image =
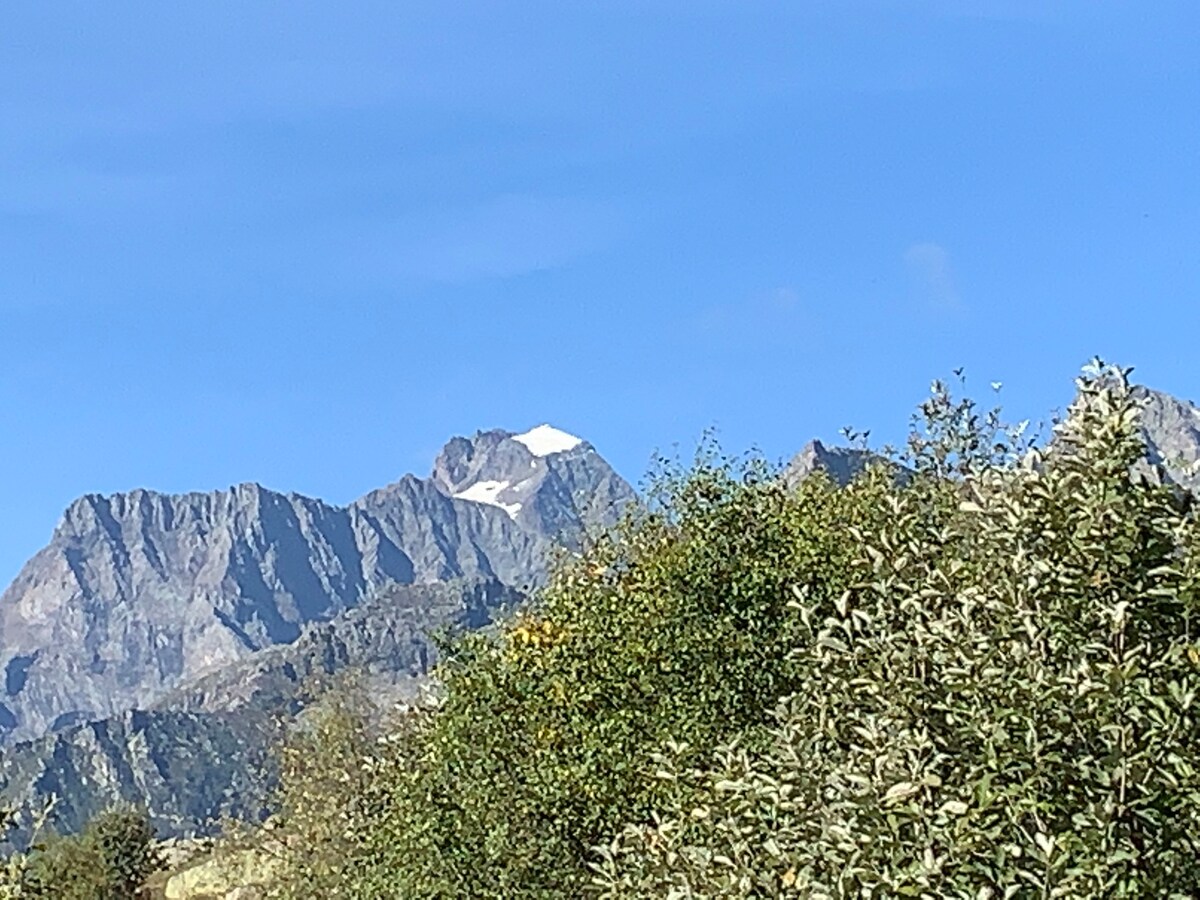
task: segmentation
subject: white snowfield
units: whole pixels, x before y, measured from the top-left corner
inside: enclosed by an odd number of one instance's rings
[[[529,486],[529,480],[520,477],[515,485],[512,481],[484,480],[475,483],[453,495],[457,499],[490,505],[503,509],[514,520],[522,508],[522,502],[503,502],[499,496],[507,491],[519,492]],[[514,435],[512,439],[522,443],[536,458],[542,458],[574,449],[583,443],[582,439],[555,428],[547,424],[543,424],[523,434]],[[531,469],[537,469],[537,459],[530,462]]]
[[[555,428],[547,424],[538,426],[523,434],[514,436],[513,439],[525,445],[534,456],[543,457],[573,449],[582,443],[582,439]]]
[[[507,512],[510,517],[515,518],[523,506],[519,503],[504,503],[498,499],[498,495],[510,487],[510,483],[506,481],[480,481],[453,495],[459,499],[496,506]]]

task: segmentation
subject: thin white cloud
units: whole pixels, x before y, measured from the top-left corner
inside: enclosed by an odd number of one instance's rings
[[[708,306],[700,311],[695,321],[696,326],[703,332],[716,335],[724,340],[746,338],[760,340],[764,337],[790,336],[808,322],[799,293],[793,287],[781,286],[764,293],[749,296],[740,300]]]
[[[438,282],[458,282],[495,278],[506,278],[561,267],[610,243],[618,229],[616,211],[603,204],[567,199],[507,194],[468,208],[405,217],[388,237],[395,271],[402,276]]]
[[[923,242],[914,244],[907,249],[904,255],[904,260],[924,299],[935,306],[944,309],[958,309],[961,305],[961,299],[957,287],[949,254],[944,246],[933,242]]]

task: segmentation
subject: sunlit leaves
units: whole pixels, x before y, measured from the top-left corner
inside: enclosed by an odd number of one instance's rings
[[[806,639],[792,649],[799,688],[781,703],[769,748],[758,753],[727,746],[709,766],[663,756],[655,762],[679,787],[657,815],[629,826],[601,848],[595,885],[602,897],[814,897],[819,898],[1182,897],[1200,894],[1194,837],[1200,829],[1200,787],[1195,768],[1200,732],[1195,699],[1200,688],[1200,657],[1192,623],[1196,592],[1195,519],[1186,500],[1133,470],[1142,453],[1126,372],[1100,365],[1079,381],[1079,396],[1045,454],[1032,454],[1015,439],[997,439],[999,421],[936,386],[911,447],[917,473],[908,485],[878,494],[853,486],[846,493],[865,505],[859,516],[874,526],[854,530],[853,582],[838,594],[796,589],[791,608]]]

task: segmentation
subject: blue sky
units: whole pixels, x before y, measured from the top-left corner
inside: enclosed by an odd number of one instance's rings
[[[897,440],[931,380],[963,365],[983,396],[994,378],[1013,417],[1040,416],[1070,399],[1072,375],[1094,353],[1133,366],[1147,384],[1200,400],[1200,53],[1200,6],[1192,2],[656,2],[148,2],[8,2],[0,7],[0,583],[46,540],[65,504],[85,491],[210,489],[250,480],[344,502],[409,470],[423,474],[450,434],[549,422],[589,438],[630,479],[639,478],[655,449],[690,448],[713,425],[727,448],[787,456],[814,435],[833,442],[848,423]]]

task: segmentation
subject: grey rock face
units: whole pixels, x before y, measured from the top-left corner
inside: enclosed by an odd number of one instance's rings
[[[380,706],[413,697],[438,657],[432,633],[481,628],[520,603],[525,595],[495,580],[463,580],[429,585],[395,585],[330,620],[308,624],[295,642],[271,647],[193,681],[162,698],[153,710],[121,712],[107,719],[80,724],[7,749],[0,757],[0,806],[16,807],[25,826],[8,837],[10,846],[24,847],[33,815],[55,794],[53,826],[68,833],[78,830],[90,817],[120,801],[145,807],[161,836],[202,835],[222,816],[254,816],[260,813],[273,780],[271,749],[293,717],[320,693],[315,680],[352,669],[365,677],[360,683]]]
[[[202,833],[216,825],[218,816],[252,817],[260,813],[270,775],[269,749],[278,733],[270,721],[248,715],[195,714],[169,711],[127,711],[108,719],[78,725],[6,749],[0,761],[0,801],[18,812],[15,829],[0,837],[0,850],[24,848],[30,840],[34,813],[43,809],[51,796],[57,797],[48,826],[59,833],[75,833],[92,817],[120,802],[145,807],[157,831],[163,835]]]
[[[785,484],[793,486],[818,471],[824,472],[838,485],[845,486],[872,464],[878,462],[887,462],[885,458],[870,451],[843,447],[827,448],[821,441],[813,439],[786,465],[782,476]]]
[[[1171,481],[1194,493],[1200,491],[1200,410],[1195,405],[1161,392],[1138,386],[1134,391],[1143,403],[1141,418],[1142,431],[1147,444],[1147,461],[1161,466]]]
[[[601,461],[592,445],[544,425],[524,435],[515,436],[499,431],[482,432],[472,441],[457,439],[448,444],[436,460],[432,480],[448,496],[479,499],[504,509],[515,522],[536,533],[556,535],[559,542],[573,544],[587,526],[612,524],[635,495],[629,485]],[[569,448],[546,454],[546,446]]]
[[[452,633],[483,628],[522,603],[527,595],[494,579],[465,579],[444,583],[424,585],[395,585],[326,622],[310,623],[296,641],[267,649],[194,680],[162,698],[156,708],[195,713],[230,713],[248,708],[263,714],[292,713],[309,701],[317,679],[350,670],[372,678],[371,688],[388,687],[401,696],[412,696],[426,680],[439,657],[435,636],[443,631]]]
[[[143,490],[107,497],[88,495],[69,506],[48,545],[31,560],[0,598],[0,664],[6,676],[0,701],[0,743],[31,739],[48,731],[150,705],[183,684],[270,647],[295,641],[307,623],[326,621],[393,585],[436,582],[463,577],[493,578],[512,586],[536,585],[543,576],[550,547],[577,539],[581,530],[633,496],[631,488],[584,441],[540,456],[509,432],[488,432],[451,441],[440,455],[431,479],[408,476],[343,508],[250,484],[204,494],[165,495]],[[485,486],[502,483],[522,507],[505,509]]]

